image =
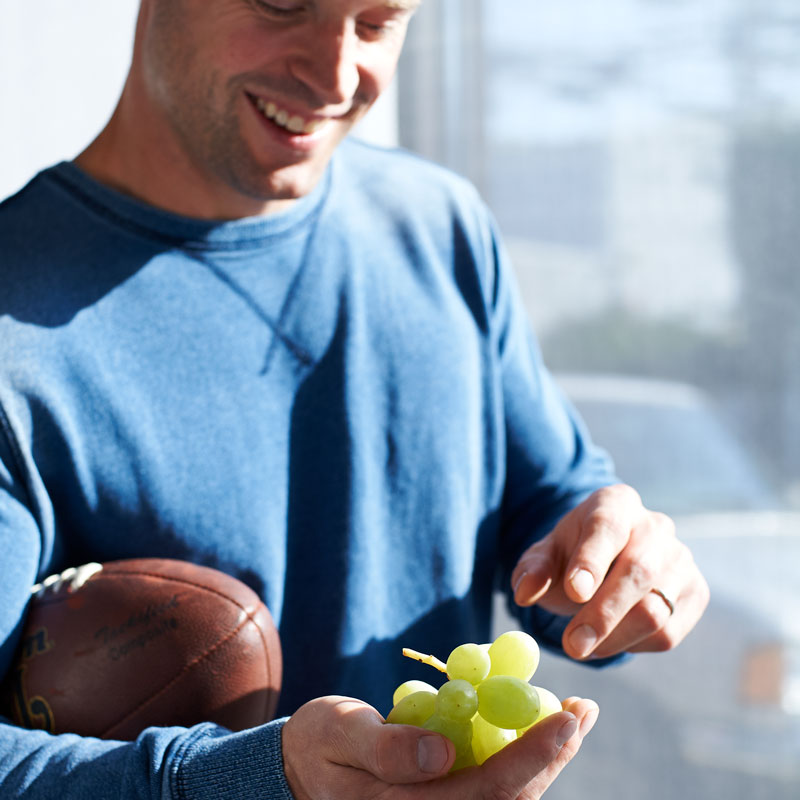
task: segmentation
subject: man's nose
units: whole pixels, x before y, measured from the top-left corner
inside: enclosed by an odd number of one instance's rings
[[[352,100],[360,81],[359,68],[357,58],[359,42],[353,23],[339,21],[318,26],[315,36],[309,38],[302,50],[298,52],[291,63],[291,73],[314,92],[315,101],[325,105],[342,105]]]

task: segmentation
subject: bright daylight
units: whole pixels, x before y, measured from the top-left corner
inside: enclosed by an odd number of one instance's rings
[[[799,800],[800,791],[800,1],[778,0],[138,0],[0,1],[0,575],[0,798],[70,798],[349,800]]]

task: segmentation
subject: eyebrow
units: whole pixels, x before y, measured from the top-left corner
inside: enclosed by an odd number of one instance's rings
[[[385,4],[388,7],[395,10],[406,11],[415,11],[421,4],[422,0],[388,0]]]

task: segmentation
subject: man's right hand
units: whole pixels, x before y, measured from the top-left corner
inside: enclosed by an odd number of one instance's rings
[[[301,707],[286,723],[283,730],[283,754],[285,775],[296,800],[368,800],[379,797],[383,800],[538,800],[577,751],[597,718],[598,706],[590,700],[570,698],[563,703],[563,711],[550,716],[480,766],[467,768],[448,774],[455,758],[454,746],[444,737],[414,726],[387,724],[373,707],[352,698],[331,696],[315,699]]]

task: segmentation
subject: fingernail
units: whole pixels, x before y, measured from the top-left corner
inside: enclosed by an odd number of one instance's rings
[[[578,569],[573,575],[571,579],[571,585],[580,598],[586,598],[590,597],[595,585],[595,579],[591,572],[585,569]]]
[[[587,624],[584,624],[575,629],[570,635],[569,639],[572,646],[578,655],[578,657],[584,657],[590,653],[594,646],[597,640],[597,635],[595,630]]]
[[[447,745],[441,737],[433,735],[420,737],[418,744],[418,764],[419,768],[422,772],[434,774],[439,773],[443,770],[449,757]]]
[[[576,732],[578,727],[577,719],[572,715],[571,719],[564,723],[557,733],[556,736],[556,742],[559,747],[563,746]]]
[[[513,588],[515,598],[520,586],[527,575],[527,572],[523,572],[516,581]]]

